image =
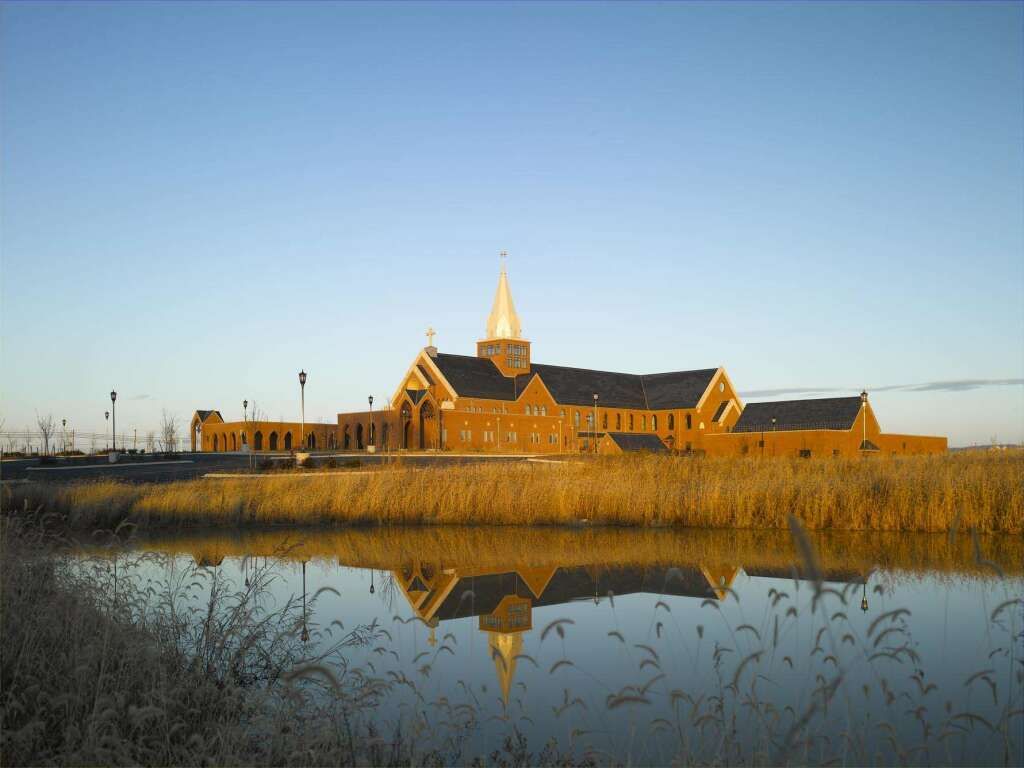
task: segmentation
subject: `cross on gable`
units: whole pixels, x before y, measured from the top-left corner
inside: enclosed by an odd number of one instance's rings
[[[428,327],[425,335],[427,336],[428,340],[428,346],[434,346],[433,339],[436,333],[432,327]]]

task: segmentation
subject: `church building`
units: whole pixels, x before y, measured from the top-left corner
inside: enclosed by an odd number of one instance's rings
[[[744,404],[723,366],[642,374],[578,368],[534,362],[531,342],[524,338],[503,263],[484,337],[477,342],[475,356],[441,352],[433,344],[433,331],[428,331],[428,342],[405,371],[385,408],[338,415],[337,425],[307,425],[299,443],[299,424],[222,423],[217,411],[197,411],[193,421],[193,437],[200,431],[202,450],[235,450],[243,444],[255,450],[286,450],[300,446],[355,451],[444,451],[454,453],[552,454],[556,453],[646,451],[727,455],[819,457],[945,452],[947,438],[883,434],[865,392],[847,397]],[[271,440],[269,434],[288,436]]]

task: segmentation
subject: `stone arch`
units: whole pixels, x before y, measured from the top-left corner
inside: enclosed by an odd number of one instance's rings
[[[435,408],[430,400],[424,400],[420,407],[419,417],[419,431],[420,435],[419,444],[420,449],[423,450],[436,447],[437,422]]]
[[[263,449],[263,435],[261,431],[257,430],[254,435],[254,450],[259,451]]]
[[[284,450],[291,450],[293,442],[292,437],[292,433],[289,431],[284,433]]]
[[[355,430],[356,450],[363,450],[363,443],[364,431],[362,423],[358,423]]]
[[[237,437],[235,433],[231,433],[230,438],[230,451],[237,451]]]
[[[278,449],[278,435],[276,431],[272,431],[269,436],[268,446],[269,450],[274,451]]]

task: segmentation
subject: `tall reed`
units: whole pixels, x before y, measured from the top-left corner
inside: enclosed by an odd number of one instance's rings
[[[358,474],[209,479],[154,485],[132,485],[108,481],[61,486],[30,484],[12,489],[10,503],[64,513],[78,526],[112,526],[127,518],[140,525],[359,524],[421,524],[558,525],[588,523],[620,525],[743,528],[785,528],[791,513],[809,530],[945,531],[971,528],[981,532],[1024,533],[1024,450],[935,456],[883,457],[868,460],[738,459],[640,455],[554,463],[487,463],[429,468],[402,467]]]

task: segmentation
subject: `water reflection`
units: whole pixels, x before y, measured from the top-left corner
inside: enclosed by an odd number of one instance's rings
[[[852,534],[810,536],[818,557],[817,572],[804,565],[787,533],[757,532],[488,529],[473,528],[187,534],[138,540],[139,549],[165,556],[154,568],[179,568],[190,562],[247,585],[261,566],[277,570],[279,598],[302,597],[301,638],[315,654],[333,622],[346,628],[376,622],[389,632],[379,646],[348,649],[345,661],[392,685],[379,713],[394,726],[415,724],[426,743],[457,719],[453,712],[472,713],[472,729],[461,719],[470,754],[489,754],[512,730],[539,745],[553,739],[561,751],[664,764],[679,755],[715,762],[761,756],[763,762],[823,763],[839,756],[853,762],[875,762],[877,754],[901,763],[1020,762],[1020,674],[1022,605],[1014,602],[993,622],[994,609],[1021,595],[1024,548],[1020,539]]]

